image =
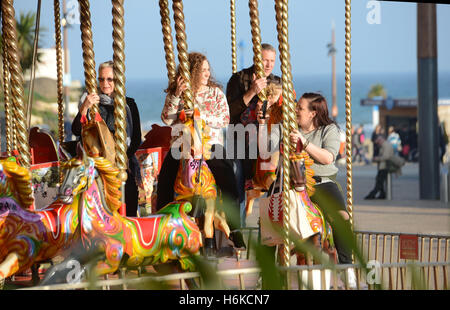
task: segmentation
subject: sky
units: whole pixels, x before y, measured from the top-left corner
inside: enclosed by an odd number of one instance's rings
[[[353,0],[352,4],[351,69],[352,74],[406,72],[415,73],[417,69],[417,31],[416,26],[417,4],[411,3],[381,1],[377,15],[371,0]],[[292,71],[292,75],[331,74],[331,59],[328,55],[327,45],[331,40],[331,27],[334,22],[336,29],[336,58],[338,74],[345,74],[345,12],[344,1],[330,0],[320,0],[308,1],[290,0],[289,5],[289,40]],[[125,15],[125,63],[127,79],[167,79],[159,6],[157,0],[126,0],[124,5]],[[230,16],[230,0],[183,0],[188,50],[201,52],[207,55],[214,75],[218,78],[229,77],[232,72]],[[91,4],[92,27],[96,66],[102,62],[112,59],[112,6],[110,0],[93,0]],[[238,69],[252,65],[253,55],[248,0],[236,0],[236,30],[237,42],[244,42],[244,47],[237,50]],[[450,5],[437,4],[438,72],[450,72],[450,44],[450,37],[447,32],[450,27]],[[73,24],[67,33],[70,52],[70,70],[72,79],[84,80],[84,74],[81,43],[81,34],[79,24]],[[273,0],[259,0],[259,11],[262,42],[267,42],[278,48],[275,14]],[[41,15],[41,27],[46,29],[40,37],[40,47],[54,47],[54,33],[53,0],[42,0]],[[36,11],[38,0],[14,0],[16,16],[21,12]],[[280,63],[278,57],[274,73],[281,74]],[[77,0],[66,0],[69,10]]]

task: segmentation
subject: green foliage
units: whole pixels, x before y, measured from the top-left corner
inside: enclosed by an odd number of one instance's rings
[[[386,90],[385,90],[383,85],[379,83],[378,84],[372,85],[367,96],[370,98],[381,96],[381,97],[386,98],[387,96]]]
[[[18,43],[20,62],[23,72],[31,68],[33,59],[33,52],[34,40],[36,25],[36,13],[30,12],[25,13],[21,12],[18,19],[16,19],[17,41]],[[47,30],[40,26],[39,32],[41,34]],[[37,53],[37,57],[36,61],[40,62],[41,53]],[[3,47],[3,44],[0,38],[0,51]],[[39,49],[39,43],[38,46]]]

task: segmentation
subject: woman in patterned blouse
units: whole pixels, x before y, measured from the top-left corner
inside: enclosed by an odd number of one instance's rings
[[[211,157],[206,162],[214,176],[217,185],[221,190],[224,203],[226,207],[225,211],[228,219],[233,218],[228,223],[232,232],[230,237],[236,248],[244,248],[245,244],[239,231],[232,231],[239,228],[239,210],[238,193],[232,161],[225,158],[223,135],[223,129],[229,124],[230,118],[227,100],[220,86],[211,75],[209,62],[203,54],[192,52],[189,57],[192,92],[198,109],[202,118],[210,128],[211,139],[209,140],[212,154],[221,154],[220,158]],[[181,123],[179,116],[184,107],[184,102],[182,98],[182,94],[186,88],[186,83],[180,75],[179,68],[176,77],[166,90],[167,94],[164,107],[161,114],[162,121],[167,125],[172,126]],[[173,188],[179,165],[179,160],[174,159],[170,150],[165,157],[158,179],[157,196],[157,209],[160,209],[173,200],[174,194]],[[193,111],[186,110],[185,115],[192,118]]]

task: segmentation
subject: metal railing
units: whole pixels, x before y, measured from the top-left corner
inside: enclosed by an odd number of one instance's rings
[[[417,289],[440,290],[445,290],[449,289],[448,274],[450,262],[432,263],[387,263],[376,266],[366,274],[360,265],[337,265],[332,269],[320,265],[284,267],[279,267],[279,271],[285,274],[287,280],[287,289],[294,290],[323,289],[343,290],[347,289],[368,290],[378,289],[397,290],[413,290]],[[22,289],[26,290],[62,290],[85,289],[110,289],[115,286],[124,289],[147,289],[159,284],[164,284],[172,289],[185,290],[189,288],[185,281],[190,280],[196,281],[198,289],[212,289],[207,285],[205,285],[199,272],[188,272],[186,273],[179,273],[162,276],[144,276],[132,278],[111,279],[86,282],[40,286]],[[261,289],[261,268],[243,268],[239,269],[220,270],[216,272],[216,276],[220,279],[220,283],[214,289],[236,289],[240,290],[251,289]],[[426,282],[426,268],[431,268],[435,274],[434,281]],[[356,276],[356,283],[351,283],[348,276],[348,270],[353,270]]]
[[[336,265],[332,268],[321,265],[303,266],[279,267],[281,272],[286,274],[286,284],[288,289],[380,289],[397,290],[422,289],[447,290],[449,286],[449,268],[450,263],[448,255],[450,244],[450,236],[436,235],[414,235],[417,239],[417,259],[413,261],[402,257],[400,241],[401,233],[362,231],[354,231],[358,246],[368,264],[365,268],[357,264],[351,265]],[[195,282],[201,288],[208,288],[209,283],[204,284],[200,272],[179,273],[162,276],[148,275],[142,276],[140,271],[135,276],[133,271],[129,271],[127,276],[124,271],[120,273],[122,279],[107,279],[90,282],[86,282],[27,288],[43,290],[84,289],[96,288],[109,289],[115,286],[119,286],[123,289],[139,289],[149,284],[169,284],[171,289],[188,289],[187,281]],[[216,277],[220,279],[214,288],[233,289],[261,289],[261,269],[255,268],[216,270]],[[241,229],[247,237],[247,259],[251,259],[251,243],[257,241],[258,227],[248,227]],[[350,269],[354,270],[356,278],[356,286],[348,279],[347,274]],[[366,275],[364,270],[369,271]]]

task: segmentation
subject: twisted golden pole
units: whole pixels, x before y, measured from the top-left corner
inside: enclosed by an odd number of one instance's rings
[[[186,108],[191,109],[194,105],[194,100],[191,88],[190,66],[188,56],[187,40],[186,39],[185,26],[182,0],[173,0],[173,5],[172,5],[174,17],[176,34],[177,47],[180,72],[181,77],[183,78],[185,82],[187,87],[183,94],[184,103]]]
[[[28,139],[28,129],[26,125],[26,109],[24,99],[23,78],[18,47],[16,30],[15,13],[13,5],[13,0],[2,0],[2,17],[4,21],[3,28],[5,41],[7,49],[7,55],[9,66],[11,82],[11,91],[14,108],[14,122],[17,129],[16,136],[18,145],[17,146],[23,166],[29,168],[31,164],[31,158]]]
[[[282,77],[282,89],[283,103],[282,107],[283,119],[282,124],[283,132],[282,139],[284,150],[282,159],[283,171],[283,208],[283,227],[284,233],[283,238],[284,244],[282,252],[282,262],[284,266],[289,266],[290,253],[289,249],[290,242],[288,232],[289,234],[290,208],[291,202],[289,198],[290,180],[290,155],[295,148],[289,141],[289,134],[292,130],[297,129],[295,113],[295,103],[293,95],[292,77],[291,73],[290,58],[288,39],[288,9],[287,0],[275,0],[275,6],[277,26],[280,58]]]
[[[57,93],[58,115],[58,134],[60,146],[64,141],[65,136],[64,125],[64,111],[65,107],[63,101],[63,76],[62,53],[61,24],[60,9],[60,5],[59,0],[54,0],[54,11],[55,33],[56,54],[57,66]]]
[[[235,0],[230,0],[230,5],[231,25],[231,33],[232,61],[232,73],[238,72],[237,71],[237,63],[236,42],[236,23]]]
[[[8,47],[5,32],[5,20],[6,19],[2,18],[2,37],[3,47],[2,51],[3,63],[3,89],[4,95],[5,117],[5,125],[6,133],[5,131],[6,141],[6,152],[8,156],[12,156],[13,144],[13,132],[12,111],[12,107],[10,95],[10,78],[8,56],[7,51]]]
[[[265,77],[265,74],[262,59],[261,43],[260,26],[258,8],[258,0],[249,0],[249,10],[251,29],[253,48],[253,53],[254,55],[253,60],[255,68],[255,74],[257,79]],[[264,88],[258,95],[259,99],[262,101],[266,100],[266,91]]]
[[[92,29],[90,9],[89,0],[78,0],[80,7],[80,23],[81,37],[83,53],[83,62],[85,78],[85,84],[87,93],[90,94],[97,93],[97,87],[95,61],[95,56],[93,48]],[[98,105],[93,105],[91,109],[91,115],[95,114],[98,110]]]
[[[176,73],[176,67],[173,43],[171,24],[169,11],[168,0],[159,0],[162,30],[165,54],[167,72],[169,84],[175,79]]]
[[[347,181],[347,206],[350,218],[350,222],[353,229],[353,201],[352,178],[352,135],[351,131],[352,127],[351,100],[351,0],[345,0],[345,96],[346,118],[346,147]]]
[[[126,118],[125,74],[124,31],[124,11],[123,4],[124,0],[112,0],[113,30],[113,61],[114,81],[115,85],[114,89],[115,93],[114,103],[115,131],[116,165],[120,170],[119,177],[122,181],[126,181],[127,177],[127,145],[126,141],[127,137],[126,128],[127,125]]]

